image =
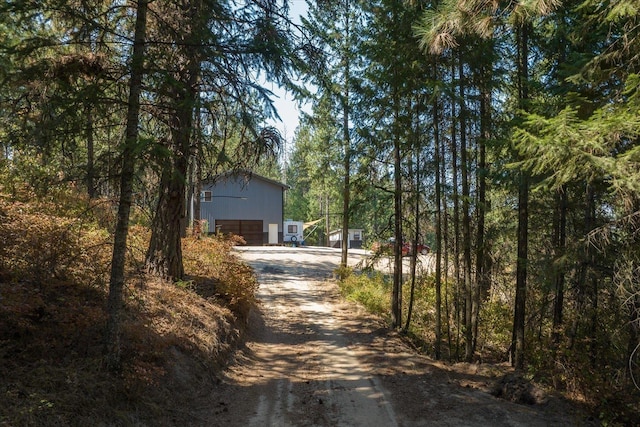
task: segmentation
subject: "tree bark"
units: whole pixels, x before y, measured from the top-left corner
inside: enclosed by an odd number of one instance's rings
[[[439,123],[439,104],[437,94],[433,99],[433,119],[434,147],[435,177],[435,190],[436,206],[435,221],[436,243],[435,254],[436,258],[435,267],[435,297],[436,301],[435,340],[435,356],[436,360],[440,360],[441,356],[442,328],[442,252],[443,244],[442,195],[440,173],[441,165]],[[437,70],[437,62],[434,66]]]
[[[554,226],[554,278],[555,296],[553,309],[552,340],[553,344],[557,346],[560,341],[560,331],[562,326],[563,320],[565,277],[565,267],[563,259],[565,253],[566,241],[567,205],[566,189],[562,188],[556,194],[556,204]]]
[[[470,196],[469,173],[470,165],[468,159],[467,135],[466,116],[467,114],[465,102],[465,80],[464,65],[461,52],[458,65],[459,69],[459,92],[460,112],[459,116],[460,132],[460,165],[462,181],[462,229],[463,251],[464,297],[464,303],[465,359],[468,363],[472,360],[474,349],[473,344],[474,340],[473,331],[473,315],[474,311],[473,286],[471,278],[471,272],[472,268],[471,259],[471,239]]]
[[[526,286],[527,274],[528,232],[528,195],[529,187],[527,174],[523,171],[520,176],[518,206],[518,225],[517,234],[518,242],[516,276],[516,289],[514,313],[514,321],[512,341],[512,364],[516,369],[520,370],[524,369],[525,335],[525,312],[527,285]]]
[[[331,222],[330,220],[329,195],[327,190],[325,190],[325,197],[324,201],[325,213],[325,226],[326,230],[325,237],[325,243],[326,247],[331,247],[330,235],[331,229],[330,231]]]
[[[631,376],[638,374],[637,364],[640,359],[639,353],[640,351],[640,294],[636,292],[635,294],[628,298],[625,305],[627,306],[629,314],[628,330],[629,334],[627,347],[628,373]],[[630,256],[635,257],[635,254]]]
[[[450,361],[453,353],[451,317],[449,302],[449,260],[450,256],[449,221],[448,205],[446,193],[442,194],[442,187],[446,187],[447,180],[446,177],[446,158],[445,141],[441,141],[439,152],[441,153],[440,162],[440,168],[441,196],[442,208],[441,212],[445,215],[440,214],[442,229],[442,245],[440,248],[442,251],[443,266],[442,271],[444,271],[443,290],[447,337],[448,352]]]
[[[480,68],[481,93],[480,98],[480,137],[478,141],[478,160],[477,183],[478,193],[476,247],[476,281],[477,285],[476,302],[477,311],[479,311],[483,301],[488,298],[490,290],[490,258],[485,237],[485,223],[486,215],[490,208],[486,198],[488,167],[486,159],[486,145],[491,137],[491,81],[490,72],[492,65],[483,63]],[[477,340],[477,320],[474,329],[474,335]]]
[[[350,180],[351,158],[351,147],[349,129],[349,91],[350,69],[349,46],[349,29],[350,24],[349,15],[350,11],[349,4],[349,0],[345,0],[345,41],[343,57],[344,63],[344,91],[342,103],[343,107],[343,127],[344,149],[344,172],[343,205],[342,235],[341,260],[341,267],[346,268],[348,264],[349,231],[350,215]]]
[[[95,176],[95,172],[94,161],[95,157],[94,150],[94,135],[92,111],[91,105],[87,103],[85,106],[85,115],[86,119],[85,130],[85,134],[87,149],[87,156],[86,179],[87,193],[90,199],[94,199],[96,197]]]
[[[192,214],[194,219],[198,221],[197,229],[198,229],[200,233],[208,234],[208,223],[206,227],[201,218],[201,199],[200,195],[202,191],[202,167],[201,163],[202,143],[201,131],[200,114],[197,114],[198,122],[197,126],[198,134],[196,144],[196,151],[193,157],[193,184],[194,188],[193,193],[193,210]]]
[[[478,151],[478,175],[477,179],[478,185],[477,226],[476,235],[476,280],[479,290],[478,294],[480,302],[488,297],[490,282],[487,276],[487,253],[485,245],[485,221],[487,209],[486,192],[486,176],[487,172],[486,155],[486,141],[488,137],[485,120],[481,119],[481,132],[482,136],[479,138]],[[481,102],[481,116],[486,115],[485,111],[485,102]]]
[[[145,260],[145,266],[148,272],[168,280],[181,280],[185,274],[182,261],[181,240],[182,223],[184,219],[185,211],[184,197],[185,191],[185,185],[171,175],[172,170],[165,170],[162,174],[159,186],[161,191],[152,223],[152,233]],[[176,165],[170,169],[179,170],[180,166]],[[185,175],[181,175],[183,180]]]
[[[598,346],[598,316],[599,294],[599,281],[596,272],[596,252],[589,242],[587,237],[587,243],[586,254],[589,272],[591,303],[591,312],[589,330],[589,338],[590,344],[589,346],[590,358],[593,369],[597,366]],[[585,221],[586,229],[585,237],[596,228],[596,203],[595,188],[591,184],[587,187]]]
[[[402,321],[402,242],[403,238],[402,215],[402,196],[401,145],[399,130],[399,112],[400,106],[396,87],[394,90],[394,130],[393,138],[394,172],[394,234],[395,238],[394,245],[394,268],[392,298],[392,326],[400,329]]]
[[[451,155],[452,173],[453,225],[453,253],[454,275],[455,290],[454,291],[454,304],[456,324],[456,338],[455,359],[459,361],[460,342],[461,314],[463,304],[460,294],[460,214],[459,199],[458,176],[459,172],[458,161],[458,145],[456,127],[456,104],[454,95],[452,95],[451,110]],[[453,60],[451,68],[452,78],[455,76],[455,60]]]
[[[122,164],[120,184],[120,195],[116,227],[114,235],[114,242],[109,286],[108,307],[105,342],[107,367],[111,370],[119,370],[121,361],[121,348],[120,337],[125,265],[125,260],[130,212],[132,200],[132,189],[138,140],[138,129],[141,91],[144,68],[145,45],[148,1],[144,0],[139,0],[137,6],[133,50],[131,60],[131,68],[125,137],[125,141],[122,153]]]
[[[511,353],[512,365],[519,370],[525,369],[525,315],[527,284],[528,240],[528,228],[529,176],[528,171],[520,171],[518,190],[518,216],[517,239],[518,244],[517,255],[516,280],[516,291],[514,309],[514,316]],[[529,24],[523,24],[518,27],[517,35],[518,55],[518,83],[520,108],[525,108],[525,103],[528,98],[528,31]]]
[[[417,106],[415,117],[416,124],[416,128],[413,134],[415,143],[414,147],[415,159],[414,167],[410,167],[410,172],[414,179],[413,184],[413,197],[414,223],[415,233],[412,239],[412,248],[410,264],[411,275],[410,280],[411,280],[410,295],[404,332],[407,333],[410,326],[412,316],[415,294],[418,247],[418,241],[420,234],[420,200],[421,188],[420,184],[421,178],[421,163],[420,159],[421,153],[420,135],[419,128],[419,106]],[[418,99],[417,103],[421,103]]]
[[[189,159],[191,155],[191,136],[193,129],[193,118],[197,97],[197,84],[200,68],[200,62],[196,51],[198,32],[197,26],[199,9],[196,2],[192,2],[184,17],[190,27],[185,37],[187,42],[183,48],[182,56],[186,64],[177,77],[177,83],[169,95],[173,100],[176,110],[170,121],[171,127],[171,138],[169,159],[163,163],[163,170],[161,174],[160,191],[157,207],[152,223],[152,233],[145,261],[146,270],[165,279],[180,280],[184,277],[184,271],[181,246],[181,237],[186,226],[186,211],[185,200]]]

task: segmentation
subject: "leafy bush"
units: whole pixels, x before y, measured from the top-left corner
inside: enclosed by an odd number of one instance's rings
[[[503,360],[511,343],[512,333],[513,309],[508,303],[496,297],[483,301],[479,315],[480,318],[479,323],[483,327],[479,328],[478,345],[478,350],[485,357],[490,360]]]
[[[390,286],[382,274],[378,273],[364,274],[347,274],[341,271],[340,276],[344,278],[339,282],[342,295],[349,300],[360,303],[371,312],[380,315],[387,315],[390,305]]]

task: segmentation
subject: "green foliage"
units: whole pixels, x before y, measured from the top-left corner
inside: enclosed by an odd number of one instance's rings
[[[324,218],[329,214],[330,231],[340,226],[340,218],[336,213],[340,211],[342,197],[339,190],[341,179],[339,175],[340,166],[340,154],[339,145],[335,137],[337,131],[333,122],[327,118],[329,113],[324,109],[325,105],[321,108],[316,108],[317,119],[309,124],[303,124],[297,133],[294,150],[291,156],[291,160],[287,168],[287,183],[293,188],[288,192],[285,208],[285,217],[297,220],[312,221]],[[308,244],[326,245],[326,231],[325,221],[322,221],[314,234],[307,240]]]
[[[489,360],[501,360],[511,343],[513,307],[506,301],[497,298],[493,298],[484,302],[481,308],[480,319],[481,330],[479,337],[479,350],[481,354]]]
[[[638,80],[636,76],[632,76],[628,90],[632,95],[629,101],[618,105],[608,105],[598,110],[587,120],[581,120],[576,108],[568,107],[553,117],[547,118],[537,115],[528,115],[527,120],[515,135],[520,152],[525,160],[513,166],[530,170],[535,174],[545,177],[543,183],[552,189],[557,189],[571,182],[582,180],[592,182],[598,179],[606,179],[613,193],[623,196],[640,193],[638,170],[640,163],[638,146],[634,142],[640,134],[640,120],[636,103]]]
[[[390,293],[391,285],[383,275],[378,273],[366,274],[343,274],[344,279],[339,282],[342,295],[349,300],[362,304],[368,311],[385,317],[388,315],[390,304]]]
[[[412,311],[412,320],[408,330],[409,335],[415,340],[416,345],[420,346],[425,352],[430,354],[435,340],[435,300],[434,275],[424,275],[416,278],[414,294],[414,301]],[[408,314],[410,288],[409,283],[405,283],[403,287],[403,294],[407,297],[403,299],[404,306],[402,311]]]
[[[196,19],[172,2],[150,2],[148,66],[145,70],[136,181],[134,209],[127,258],[130,275],[140,267],[150,238],[148,230],[164,171],[180,185],[221,170],[259,165],[264,174],[276,178],[280,171],[273,161],[281,137],[263,122],[274,115],[268,91],[255,84],[256,73],[270,77],[293,89],[289,67],[297,62],[314,89],[296,87],[297,95],[315,95],[312,114],[298,131],[286,177],[291,187],[285,216],[306,221],[329,217],[329,229],[340,226],[345,145],[341,143],[347,130],[352,142],[351,217],[353,225],[365,228],[365,236],[387,240],[395,220],[401,220],[406,235],[414,231],[413,206],[422,213],[421,234],[427,240],[437,226],[447,240],[437,250],[443,257],[443,338],[452,341],[450,358],[458,358],[465,297],[461,278],[480,270],[477,259],[459,263],[462,244],[485,250],[490,286],[479,310],[478,357],[504,357],[509,346],[516,257],[518,175],[531,173],[527,267],[526,350],[531,374],[594,405],[609,424],[629,420],[632,383],[625,368],[632,349],[638,345],[638,217],[640,210],[640,76],[637,1],[515,2],[496,10],[491,3],[448,0],[436,4],[379,0],[370,2],[323,2],[311,6],[303,37],[290,37],[273,3],[200,2]],[[10,285],[0,305],[23,338],[37,329],[38,304],[61,325],[69,323],[53,301],[30,284],[61,282],[101,289],[105,283],[123,143],[122,106],[127,100],[127,40],[133,38],[130,4],[106,2],[12,1],[0,4],[0,183],[0,278]],[[153,326],[159,336],[194,319],[179,301],[198,301],[203,318],[211,300],[233,308],[239,317],[247,316],[257,284],[250,271],[227,254],[231,243],[197,234],[184,241],[187,276],[183,282],[145,292],[133,286],[127,302],[165,320]],[[338,270],[346,294],[380,314],[387,313],[390,286],[383,276],[359,274]],[[417,277],[410,333],[429,348],[434,339],[435,301],[434,277]],[[33,411],[42,415],[60,406],[55,395],[33,390],[20,422],[37,424]],[[154,365],[155,348],[126,375],[155,382],[164,368]],[[135,350],[143,350],[148,324],[135,324],[126,332],[135,338]],[[552,331],[560,277],[564,286],[562,322]],[[398,176],[404,203],[400,214],[394,213],[391,191]],[[462,239],[459,205],[468,204],[473,218]],[[431,191],[440,172],[443,205],[435,208]],[[463,165],[455,158],[464,138],[470,161]],[[341,121],[347,88],[349,92],[349,130]],[[480,206],[480,178],[487,178],[487,203]],[[483,247],[478,243],[482,211],[487,207]],[[460,198],[462,171],[470,178],[470,190]],[[487,171],[479,165],[481,142],[487,146]],[[400,149],[400,167],[391,166],[393,145]],[[35,363],[33,369],[45,377],[52,373],[43,363]],[[209,351],[203,332],[192,345]],[[6,398],[19,403],[20,390],[8,389]],[[175,138],[189,136],[189,145],[174,147]],[[434,169],[436,143],[442,171]],[[324,229],[311,241],[324,245]],[[447,225],[432,220],[436,208]],[[410,290],[403,284],[405,314]],[[93,371],[78,363],[76,371]],[[421,177],[419,192],[412,185]],[[76,195],[90,193],[92,201]]]

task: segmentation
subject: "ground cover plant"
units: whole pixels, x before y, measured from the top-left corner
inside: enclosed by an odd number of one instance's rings
[[[625,374],[625,367],[615,363],[614,354],[608,354],[610,363],[593,367],[590,356],[578,345],[571,347],[569,343],[554,348],[547,340],[537,346],[532,353],[532,361],[526,372],[515,374],[507,361],[511,336],[511,317],[513,309],[507,298],[501,297],[497,291],[485,303],[480,314],[484,326],[479,335],[476,357],[470,362],[460,360],[464,351],[462,341],[464,330],[456,328],[457,322],[453,318],[445,322],[442,359],[452,371],[463,372],[469,369],[483,369],[509,386],[504,388],[502,382],[496,382],[500,397],[515,401],[521,385],[526,384],[567,399],[587,408],[590,413],[604,425],[615,426],[637,426],[638,406],[638,390]],[[401,331],[412,347],[424,354],[434,355],[435,294],[433,274],[424,274],[417,278],[414,291],[411,320]],[[391,278],[380,273],[363,274],[349,269],[342,269],[339,284],[342,295],[347,299],[357,303],[390,324],[389,299]],[[444,312],[450,316],[455,316],[454,305],[456,288],[452,287],[447,290],[446,304],[452,304]],[[408,312],[411,289],[409,280],[403,286],[404,301],[403,312]],[[612,352],[620,343],[612,336]],[[528,333],[533,334],[538,332],[535,328]],[[553,363],[554,359],[563,363]]]
[[[106,285],[108,280],[113,220],[112,204],[106,199],[88,200],[71,188],[49,192],[48,197],[39,197],[26,188],[10,194],[0,191],[0,379],[0,425],[90,425],[99,420],[107,425],[164,424],[190,421],[191,414],[183,409],[186,402],[193,404],[217,381],[214,372],[225,360],[240,336],[254,298],[257,282],[249,268],[230,252],[234,242],[200,235],[185,238],[183,242],[187,280],[176,283],[161,281],[140,270],[149,236],[148,229],[141,225],[132,226],[129,240],[123,333],[123,369],[112,374],[104,367],[103,336],[106,319]]]

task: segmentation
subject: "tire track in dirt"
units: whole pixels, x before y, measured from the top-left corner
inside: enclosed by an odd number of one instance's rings
[[[333,426],[375,425],[396,426],[395,414],[380,383],[360,361],[342,327],[333,315],[337,310],[335,297],[330,297],[317,283],[329,277],[334,266],[324,262],[319,255],[314,262],[301,264],[280,251],[271,251],[269,255],[262,253],[259,258],[248,260],[259,274],[261,286],[259,297],[262,302],[263,327],[258,337],[249,344],[255,363],[248,370],[261,379],[262,388],[257,405],[247,424],[253,426],[322,425]],[[242,385],[248,376],[245,367],[234,372],[234,378]]]
[[[339,251],[325,248],[299,248],[262,247],[240,249],[241,256],[254,267],[260,279],[259,310],[252,318],[245,347],[237,355],[221,378],[221,382],[213,394],[206,426],[317,426],[362,427],[411,426],[592,426],[575,407],[553,398],[543,405],[520,405],[493,397],[487,392],[492,376],[470,366],[468,370],[435,362],[412,351],[400,337],[356,306],[340,300],[335,283],[327,282],[340,259]],[[349,264],[360,262],[360,256],[353,254]]]

